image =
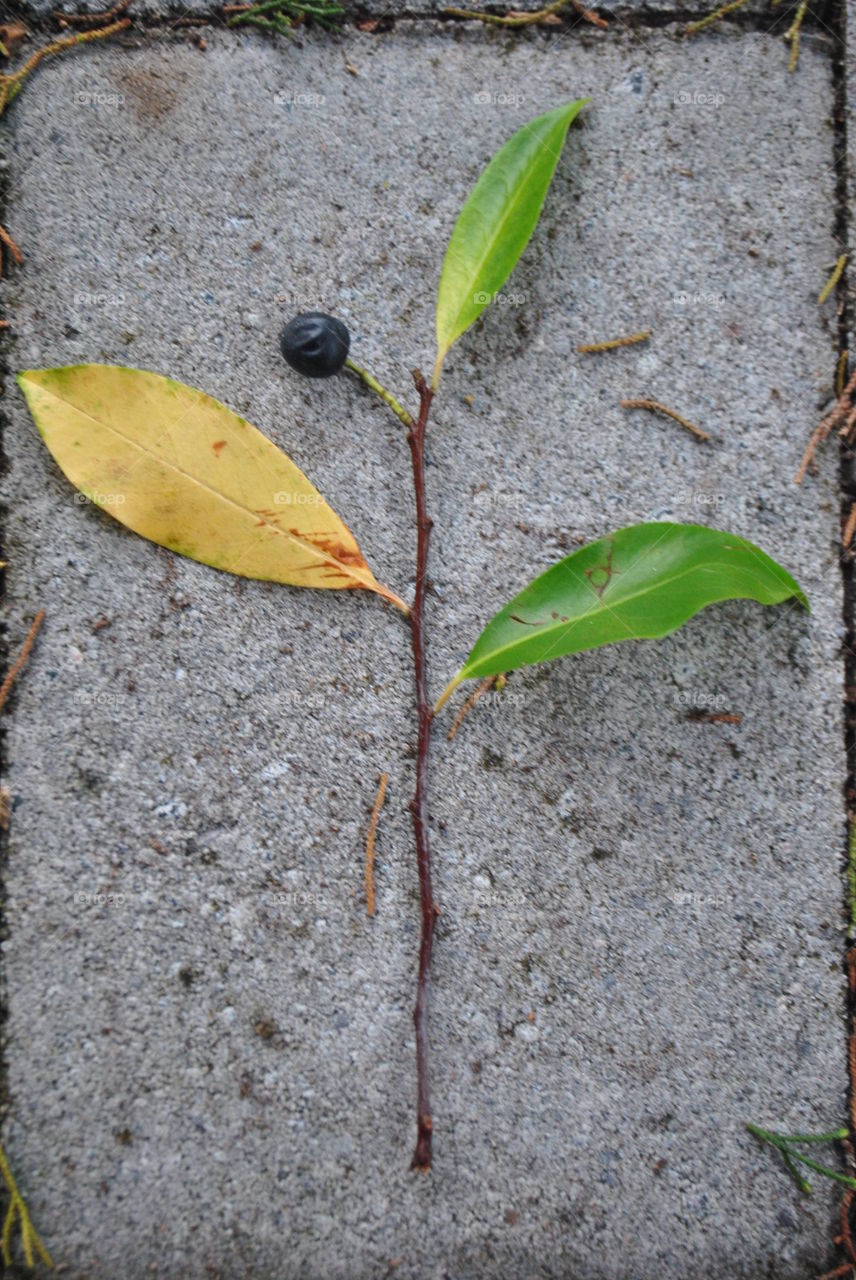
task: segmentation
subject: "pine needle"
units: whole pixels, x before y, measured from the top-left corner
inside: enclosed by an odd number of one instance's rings
[[[581,345],[577,347],[578,354],[597,353],[625,347],[647,341],[651,336],[651,331],[644,331],[629,336],[612,339],[597,343]]]
[[[629,399],[620,402],[622,408],[631,409],[641,409],[661,414],[677,422],[701,441],[708,441],[712,439],[711,435],[675,411],[657,401],[646,399]]]

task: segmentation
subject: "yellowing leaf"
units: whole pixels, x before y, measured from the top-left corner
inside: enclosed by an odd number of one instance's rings
[[[372,590],[407,612],[405,602],[376,581],[351,533],[295,464],[252,425],[203,392],[158,374],[117,366],[90,364],[22,372],[17,378],[45,444],[69,480],[94,503],[135,532],[178,553],[240,576],[314,588]]]

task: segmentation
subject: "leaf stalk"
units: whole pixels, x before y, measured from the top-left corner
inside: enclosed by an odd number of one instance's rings
[[[460,673],[456,673],[456,675],[451,679],[435,704],[433,710],[434,716],[438,713],[458,686],[462,681],[462,677]]]
[[[414,424],[412,416],[400,403],[390,391],[386,388],[367,370],[348,357],[345,362],[345,366],[359,377],[370,389],[376,393],[408,430],[412,428]]]

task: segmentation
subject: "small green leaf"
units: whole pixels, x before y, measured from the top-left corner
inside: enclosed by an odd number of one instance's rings
[[[507,280],[535,228],[571,122],[590,99],[580,99],[539,116],[514,134],[487,165],[466,201],[456,223],[445,256],[438,293],[436,322],[438,351],[433,382],[436,388],[443,359],[454,342],[477,318]]]
[[[540,575],[493,618],[477,641],[466,662],[442,696],[438,708],[462,679],[488,676],[624,640],[661,638],[671,633],[701,609],[720,600],[743,598],[770,605],[794,598],[808,610],[808,599],[791,575],[755,545],[735,535],[701,526],[660,522],[634,525],[581,548]]]

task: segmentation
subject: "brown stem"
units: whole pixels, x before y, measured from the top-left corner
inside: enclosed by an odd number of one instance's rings
[[[414,1011],[417,1066],[417,1140],[411,1167],[427,1171],[431,1168],[432,1125],[428,1071],[428,981],[437,908],[432,895],[427,813],[427,781],[431,728],[433,715],[426,688],[425,670],[424,614],[429,544],[432,522],[427,513],[425,484],[424,445],[428,417],[434,393],[418,370],[413,370],[413,377],[420,399],[419,419],[409,429],[407,438],[411,453],[417,520],[417,561],[414,600],[410,616],[418,721],[418,733],[415,794],[410,806],[413,819],[419,878],[421,909],[421,934],[416,1005]]]

